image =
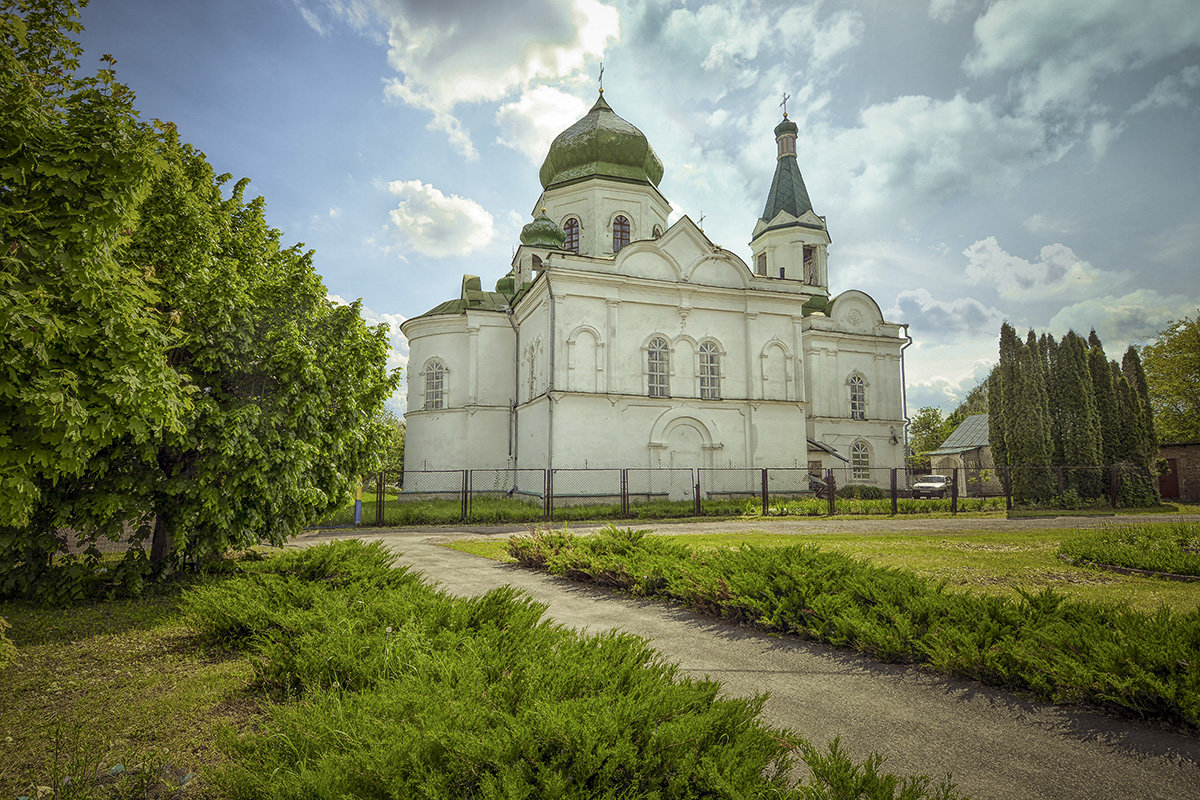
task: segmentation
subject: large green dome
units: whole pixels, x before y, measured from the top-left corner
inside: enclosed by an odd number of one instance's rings
[[[657,186],[663,175],[663,166],[642,132],[614,113],[601,94],[587,115],[556,136],[538,175],[544,189],[586,177],[598,176],[645,182]]]

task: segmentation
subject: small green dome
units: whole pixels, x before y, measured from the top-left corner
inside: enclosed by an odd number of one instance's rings
[[[656,187],[663,177],[663,166],[643,133],[634,126],[615,114],[601,94],[587,115],[555,137],[538,175],[544,189],[577,179],[594,176],[609,177],[648,183]]]
[[[784,134],[789,134],[796,135],[798,132],[798,126],[786,117],[774,128],[774,134],[776,138]]]
[[[561,249],[565,243],[566,233],[549,218],[544,213],[544,208],[543,213],[522,228],[520,239],[523,245]]]

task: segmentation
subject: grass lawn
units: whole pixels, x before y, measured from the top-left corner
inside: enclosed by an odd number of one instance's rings
[[[983,594],[1017,598],[1017,588],[1036,592],[1048,587],[1077,600],[1118,603],[1141,611],[1152,611],[1164,604],[1177,611],[1188,612],[1200,608],[1200,586],[1143,577],[1121,575],[1067,564],[1056,556],[1061,541],[1083,534],[1088,529],[1063,529],[1004,532],[869,534],[775,534],[766,532],[672,536],[673,540],[701,550],[748,545],[767,547],[807,544],[868,560],[877,565],[901,568],[921,576],[946,581],[949,586]],[[461,540],[446,546],[497,560],[509,560],[506,541]]]
[[[256,703],[245,691],[251,672],[249,657],[217,655],[194,644],[194,632],[182,625],[177,588],[133,600],[82,603],[66,609],[14,602],[0,603],[0,613],[13,627],[6,633],[18,648],[18,657],[2,674],[3,692],[0,698],[0,797],[39,796],[36,786],[62,786],[63,777],[72,776],[73,788],[52,796],[92,797],[87,784],[97,777],[119,796],[176,796],[179,784],[188,784],[188,798],[212,797],[193,776],[222,757],[213,746],[215,732],[226,723],[241,725],[254,716]],[[157,795],[146,795],[143,783],[154,772]],[[119,775],[108,774],[118,764]]]

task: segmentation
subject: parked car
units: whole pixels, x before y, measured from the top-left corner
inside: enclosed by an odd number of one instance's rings
[[[919,478],[912,486],[912,498],[919,498],[926,497],[933,498],[944,498],[950,490],[951,480],[950,476],[934,475],[926,475]]]

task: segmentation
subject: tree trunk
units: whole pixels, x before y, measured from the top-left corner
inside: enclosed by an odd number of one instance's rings
[[[155,575],[161,574],[164,566],[173,549],[173,542],[169,524],[164,514],[158,514],[155,519],[150,558],[151,564]]]

